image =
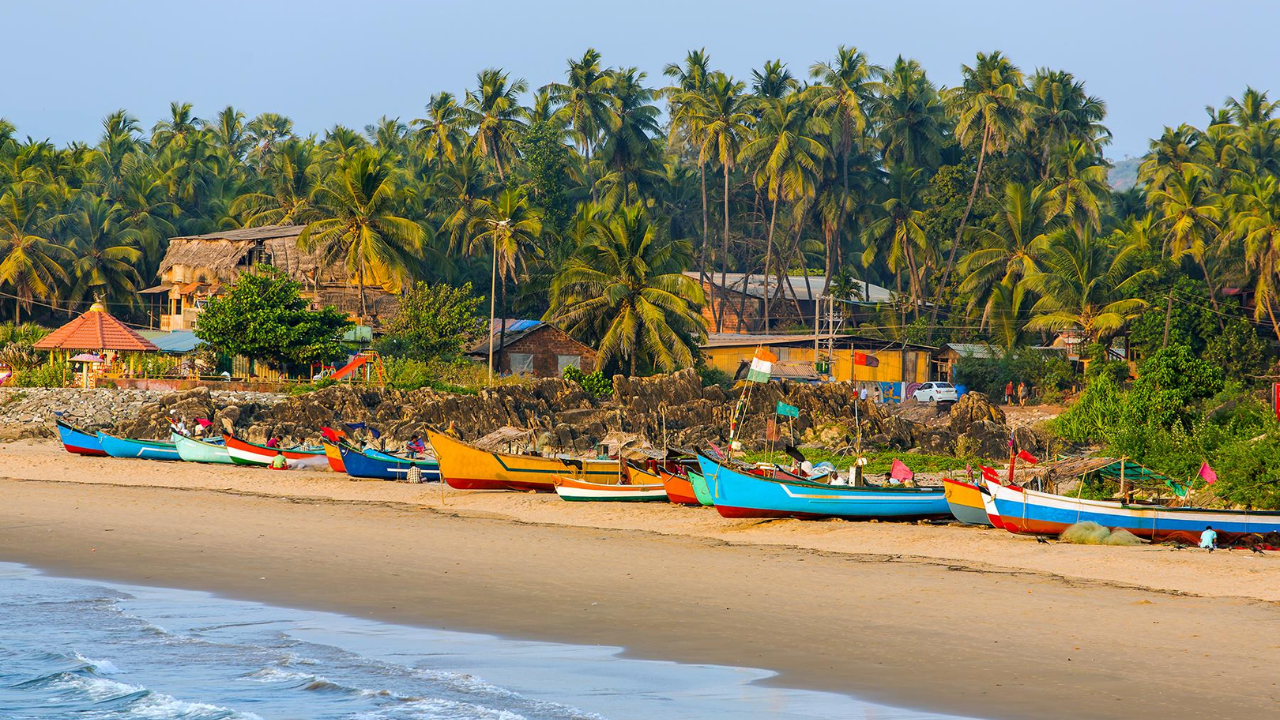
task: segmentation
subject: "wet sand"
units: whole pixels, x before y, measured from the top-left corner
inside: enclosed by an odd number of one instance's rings
[[[71,457],[54,444],[24,442],[0,445],[0,558],[76,576],[203,590],[282,605],[335,611],[396,622],[573,643],[619,645],[636,657],[766,668],[777,671],[779,684],[849,693],[891,704],[991,718],[1266,717],[1280,709],[1280,556],[1151,548],[1048,546],[990,530],[895,523],[729,521],[704,508],[567,504],[554,497],[507,493],[447,493],[442,506],[438,487],[351,481],[331,473],[273,473],[257,469]]]

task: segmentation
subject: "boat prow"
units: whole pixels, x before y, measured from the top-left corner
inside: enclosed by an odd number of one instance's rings
[[[609,460],[583,460],[502,453],[480,449],[438,431],[427,430],[427,435],[439,463],[440,473],[450,487],[462,490],[507,490],[549,492],[555,491],[556,482],[561,476],[578,478],[588,481],[604,481],[617,476],[619,471],[617,461]]]

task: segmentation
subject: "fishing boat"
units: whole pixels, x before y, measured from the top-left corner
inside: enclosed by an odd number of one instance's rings
[[[174,443],[154,440],[140,440],[121,438],[99,431],[97,437],[102,448],[108,456],[120,458],[139,458],[157,460],[168,460],[177,461],[181,460]]]
[[[1211,525],[1222,541],[1229,541],[1244,534],[1280,532],[1280,511],[1222,510],[1125,503],[1117,501],[1084,499],[1046,493],[1011,485],[1003,485],[987,480],[986,485],[994,500],[995,509],[1005,529],[1017,534],[1058,535],[1072,525],[1080,522],[1091,521],[1113,530],[1122,528],[1137,536],[1158,542],[1173,538],[1189,540],[1198,538],[1200,533]]]
[[[224,435],[225,443],[230,457],[235,464],[259,466],[270,466],[277,453],[283,454],[291,468],[319,469],[328,465],[323,448],[271,448],[242,440],[231,435]]]
[[[403,479],[407,477],[410,468],[414,466],[420,468],[424,480],[435,481],[440,479],[439,464],[433,459],[412,460],[374,451],[362,451],[346,443],[339,443],[338,448],[346,473],[353,478],[391,480]]]
[[[944,477],[944,493],[951,513],[960,522],[973,525],[993,526],[983,501],[983,492],[978,486],[962,481]]]
[[[234,464],[225,445],[220,439],[214,440],[197,440],[175,432],[171,436],[171,440],[174,444],[181,460],[188,462],[220,464]]]
[[[332,471],[340,473],[346,473],[345,466],[342,460],[341,452],[337,444],[324,439],[322,442],[322,448],[324,449],[325,457]]]
[[[659,468],[658,474],[666,490],[669,501],[674,504],[691,505],[697,506],[702,504],[699,500],[690,479],[686,476],[682,476]]]
[[[89,456],[107,456],[106,452],[102,447],[96,434],[89,433],[61,420],[55,420],[60,439],[66,451],[73,454]]]
[[[668,497],[664,486],[660,479],[656,484],[635,484],[619,482],[616,470],[613,483],[585,481],[566,476],[558,478],[554,488],[558,495],[565,501],[603,501],[622,502],[667,501]]]
[[[752,475],[699,455],[698,459],[718,512],[726,518],[777,518],[784,517],[808,519],[837,517],[844,518],[915,518],[948,516],[949,511],[943,487],[871,486],[840,486],[800,479]]]
[[[686,473],[697,500],[703,506],[713,506],[714,503],[711,492],[703,475],[695,470],[691,468]]]
[[[563,476],[582,479],[591,482],[605,482],[618,476],[618,465],[616,460],[579,459],[512,454],[489,451],[474,447],[440,432],[428,430],[427,435],[438,460],[441,474],[450,487],[461,489],[554,491],[557,479]]]

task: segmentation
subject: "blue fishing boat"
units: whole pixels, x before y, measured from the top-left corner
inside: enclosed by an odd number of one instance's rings
[[[752,475],[699,455],[698,460],[706,483],[713,496],[714,507],[726,518],[794,518],[811,519],[836,517],[860,519],[883,518],[916,518],[950,516],[950,510],[942,487],[868,486],[833,485],[803,479],[779,473],[772,477]]]
[[[59,419],[55,421],[61,441],[68,452],[75,454],[89,456],[106,456],[107,452],[102,447],[96,434],[88,433]]]
[[[411,466],[417,466],[421,470],[424,481],[435,481],[440,479],[439,463],[434,459],[412,460],[382,453],[375,456],[370,452],[363,452],[345,443],[340,443],[338,447],[344,467],[348,475],[355,478],[392,480],[405,479]]]
[[[103,450],[111,457],[126,458],[136,458],[179,461],[181,458],[174,443],[149,440],[139,440],[120,438],[100,431],[97,436]]]

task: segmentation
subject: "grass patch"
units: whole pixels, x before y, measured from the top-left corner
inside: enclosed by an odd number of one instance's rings
[[[976,467],[980,461],[973,458],[960,458],[947,455],[922,454],[891,452],[870,452],[865,455],[869,459],[864,471],[869,474],[884,474],[888,473],[895,458],[899,459],[915,472],[927,473],[963,470],[967,464]],[[830,462],[842,471],[848,469],[856,459],[851,455],[840,455],[824,450],[806,448],[801,451],[811,463]],[[781,465],[788,465],[793,461],[782,452],[750,451],[744,455],[748,462],[769,462]]]

